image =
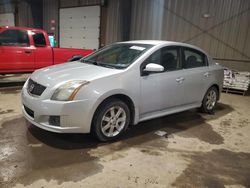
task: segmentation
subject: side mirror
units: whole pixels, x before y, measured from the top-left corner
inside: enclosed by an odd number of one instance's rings
[[[149,63],[149,65],[148,63],[143,71],[144,73],[159,72],[163,72],[164,71],[164,67],[158,64],[153,63]]]

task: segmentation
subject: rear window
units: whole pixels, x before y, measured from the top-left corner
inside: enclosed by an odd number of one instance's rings
[[[184,48],[184,68],[193,68],[207,66],[206,57],[204,54],[196,50],[187,48]]]
[[[34,45],[37,47],[42,47],[46,46],[46,41],[43,33],[34,33],[33,35]]]
[[[8,30],[4,30],[4,31],[0,33],[0,45],[3,46],[24,46],[22,47],[28,46],[30,45],[27,31],[17,30],[12,29]]]

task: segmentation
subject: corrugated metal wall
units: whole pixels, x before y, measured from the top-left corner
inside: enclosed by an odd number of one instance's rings
[[[132,13],[130,39],[132,40],[145,39],[156,39],[178,41],[193,44],[202,48],[206,51],[219,62],[224,65],[235,69],[244,70],[250,70],[250,0],[132,0]],[[108,22],[111,23],[107,28],[107,39],[108,37],[107,43],[110,43],[121,40],[119,32],[121,33],[120,29],[122,24],[120,18],[120,13],[116,11],[119,10],[119,1],[109,0],[108,12],[111,16],[108,17]]]
[[[133,0],[132,20],[130,38],[133,39],[157,39],[170,40],[184,42],[196,45],[202,48],[208,52],[221,63],[232,68],[243,70],[250,70],[250,0],[145,0]]]
[[[25,1],[20,1],[17,6],[18,8],[18,16],[16,18],[16,22],[18,26],[30,27],[34,27],[34,20],[32,14],[31,7],[29,3]]]
[[[15,11],[15,7],[13,3],[9,2],[7,3],[0,4],[0,13],[14,13]]]
[[[132,0],[131,20],[130,29],[130,39],[157,39],[179,41],[197,45],[210,53],[219,62],[229,67],[241,70],[250,70],[250,0]],[[123,23],[125,15],[121,15],[122,4],[121,2],[126,0],[106,0],[107,6],[102,7],[101,40],[101,44],[107,44],[122,40],[123,33],[125,25]],[[58,41],[58,36],[59,8],[98,5],[102,5],[104,0],[43,0],[43,26],[46,31],[51,32],[51,19],[56,21],[56,28],[55,33]],[[11,12],[15,10],[12,4],[5,4],[4,8],[0,3],[0,12]],[[30,20],[26,20],[22,25],[32,22]],[[20,24],[26,18],[19,20]]]
[[[111,43],[115,41],[121,41],[122,37],[122,31],[121,18],[120,9],[121,1],[123,0],[110,0],[108,1],[107,10],[107,15],[106,32],[106,45]]]
[[[21,0],[17,1],[11,0],[3,0],[5,1],[0,1],[0,13],[14,13],[15,17],[15,25],[20,26],[31,27],[42,28],[42,6],[42,1]]]
[[[137,1],[132,1],[132,13],[131,28],[130,39],[134,40],[143,39],[153,39],[157,40],[162,39],[162,27],[164,26],[163,21],[163,16],[164,10],[163,6],[164,4],[164,0],[145,0],[147,1],[141,0],[135,0]]]
[[[60,7],[63,8],[71,7],[84,6],[100,5],[101,4],[101,0],[60,0]]]
[[[58,42],[58,40],[59,32],[58,34],[59,28],[59,1],[57,0],[43,0],[43,29],[51,33],[52,31],[55,35],[55,38],[57,42]],[[55,20],[55,24],[53,24],[52,25],[51,20]],[[51,30],[51,27],[55,27],[55,30]],[[56,43],[56,47],[58,44],[58,43]]]

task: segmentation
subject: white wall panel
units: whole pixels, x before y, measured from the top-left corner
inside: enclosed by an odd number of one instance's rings
[[[96,49],[96,47],[95,43],[97,43],[100,41],[97,39],[81,39],[81,40],[73,38],[64,38],[62,42],[63,43],[59,43],[63,46],[66,46],[68,48],[73,48],[90,49]],[[88,44],[88,46],[85,45]]]
[[[86,29],[80,29],[78,30],[74,29],[70,29],[66,28],[63,33],[60,34],[61,38],[69,37],[70,39],[70,37],[75,38],[75,37],[78,38],[93,38],[98,39],[99,31],[98,31],[95,29],[90,29],[92,28]],[[82,34],[85,33],[84,35]]]
[[[100,23],[100,19],[98,18],[94,18],[93,16],[93,18],[77,19],[63,19],[60,24],[61,24],[60,27],[65,29],[68,28],[72,29],[73,28],[85,29],[86,28],[97,28],[97,30]]]
[[[0,14],[0,26],[15,26],[14,14],[12,13],[2,13],[4,14]]]
[[[98,49],[99,45],[100,22],[100,6],[90,6],[88,7],[87,7],[64,8],[60,9],[60,47],[75,48]]]
[[[205,50],[214,58],[218,61],[231,68],[240,70],[244,70],[243,65],[245,66],[245,70],[250,70],[250,0],[177,0],[132,0],[132,14],[130,34],[130,40],[147,39],[154,39],[169,40],[188,43],[198,46]],[[110,32],[107,32],[107,38],[109,43],[121,40],[111,36],[116,36],[116,33],[121,33],[120,29],[123,24],[115,21],[119,16],[119,12],[115,12],[109,18],[108,22],[113,23],[106,29]],[[119,8],[118,4],[114,8],[110,5],[109,13]],[[119,0],[109,0],[109,2],[117,3]]]

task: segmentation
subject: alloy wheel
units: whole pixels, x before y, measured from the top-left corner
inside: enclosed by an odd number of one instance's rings
[[[206,107],[208,110],[212,110],[214,107],[216,103],[217,99],[217,95],[215,91],[214,90],[210,90],[208,94],[207,93],[206,103]]]
[[[118,135],[123,129],[126,123],[126,113],[124,109],[122,107],[118,106],[113,106],[107,110],[104,114],[102,118],[101,125],[101,130],[103,134],[107,137],[114,137]]]

